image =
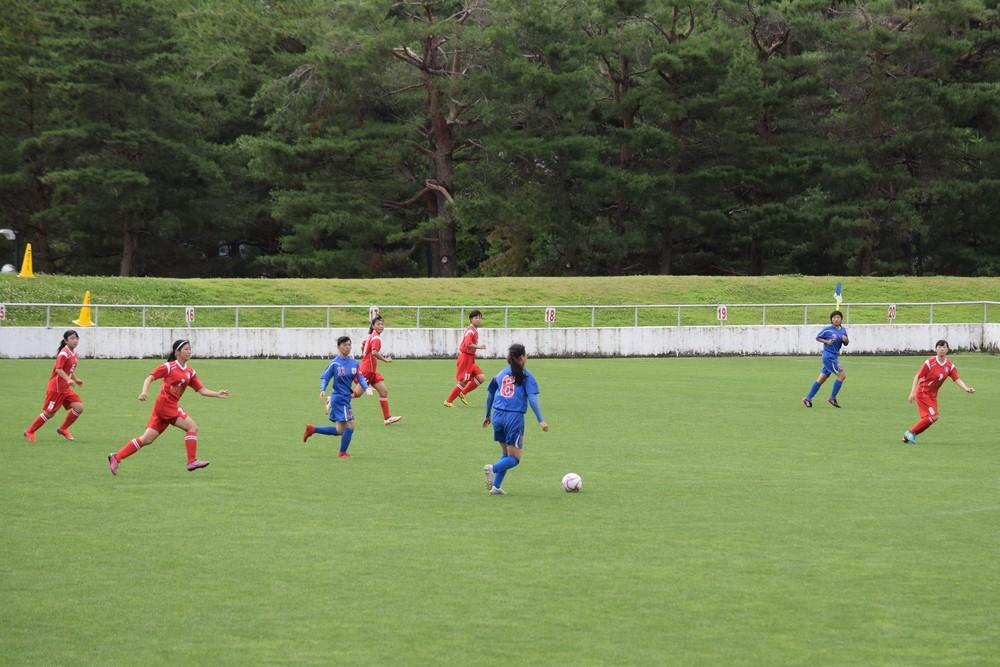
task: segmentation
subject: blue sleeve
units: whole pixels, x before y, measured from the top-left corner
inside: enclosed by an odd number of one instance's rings
[[[544,421],[538,400],[538,393],[528,393],[527,396],[528,402],[532,409],[535,415],[538,422]]]
[[[332,378],[334,374],[334,364],[335,363],[331,362],[321,376],[321,380],[320,391],[322,393],[326,391],[327,386]]]
[[[487,395],[485,417],[490,417],[493,403],[499,385],[498,385],[495,376],[491,381],[488,387],[488,391]]]

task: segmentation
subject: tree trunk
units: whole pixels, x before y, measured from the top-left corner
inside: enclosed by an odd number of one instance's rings
[[[436,203],[436,237],[431,241],[433,264],[430,268],[432,277],[455,277],[457,273],[456,252],[457,248],[454,215],[452,199],[454,170],[453,157],[454,142],[453,129],[446,116],[447,110],[442,93],[435,84],[434,76],[425,70],[422,75],[427,97],[427,111],[431,126],[430,139],[432,144],[430,158],[430,181],[435,185],[434,192]]]
[[[134,276],[138,267],[139,234],[137,230],[130,225],[126,225],[123,230],[123,236],[122,255],[119,275],[123,277]]]

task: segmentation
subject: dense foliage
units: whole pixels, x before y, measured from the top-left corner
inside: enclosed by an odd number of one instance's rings
[[[702,274],[915,274],[1000,275],[1000,59],[998,0],[578,0],[570,4],[548,0],[302,0],[294,3],[241,0],[7,0],[0,9],[0,224],[32,243],[37,271],[176,276],[376,276]],[[11,243],[0,238],[0,264],[15,254]]]

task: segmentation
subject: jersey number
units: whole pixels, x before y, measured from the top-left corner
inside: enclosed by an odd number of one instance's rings
[[[515,380],[513,376],[509,375],[503,378],[500,387],[500,393],[502,397],[509,398],[515,394]]]

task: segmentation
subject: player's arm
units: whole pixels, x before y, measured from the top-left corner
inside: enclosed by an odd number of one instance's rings
[[[843,334],[841,338],[842,344],[842,345],[846,346],[849,345],[849,339],[847,331],[845,329]]]
[[[332,378],[335,371],[333,362],[326,368],[326,369],[321,376],[321,380],[319,396],[321,400],[324,400],[326,396],[326,389]]]
[[[547,432],[549,430],[549,426],[542,416],[540,405],[538,401],[538,393],[529,393],[527,396],[528,402],[543,432]]]
[[[72,376],[60,368],[55,368],[55,374],[71,386],[77,383]]]
[[[494,399],[499,386],[495,377],[493,377],[488,387],[484,419],[483,424],[484,428],[491,423],[491,412]]]
[[[920,379],[924,369],[923,365],[920,370],[915,374],[908,397],[908,401],[912,403],[915,399],[916,394],[916,390]]]
[[[378,350],[374,350],[373,355],[380,361],[386,363],[391,363],[393,359],[391,355],[384,355]]]
[[[144,401],[147,399],[149,388],[152,382],[156,379],[152,373],[146,377],[144,381],[140,392],[138,396],[138,401]]]
[[[975,389],[969,386],[960,378],[955,378],[956,384],[967,393],[971,394],[975,393]]]
[[[84,382],[82,379],[77,376],[74,371],[74,373],[70,374],[75,383],[79,386],[83,386]]]
[[[227,398],[230,394],[229,390],[224,389],[222,390],[211,390],[203,386],[196,390],[200,395],[213,398]]]

